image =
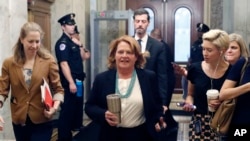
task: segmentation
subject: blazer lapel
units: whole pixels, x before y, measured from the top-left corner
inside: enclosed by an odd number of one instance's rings
[[[42,59],[38,56],[36,56],[35,62],[33,68],[32,74],[30,88],[29,86],[30,90],[34,84],[40,82],[42,82],[42,78],[41,80],[37,80],[37,78],[41,78],[37,76],[35,77],[34,78],[34,74],[37,75],[41,74],[41,70],[43,70],[43,64],[42,66],[43,59]]]
[[[15,68],[17,76],[17,78],[18,78],[20,83],[22,84],[20,85],[24,85],[23,86],[28,92],[28,88],[25,82],[24,77],[23,71],[22,67],[18,67],[20,66],[16,67]]]
[[[110,72],[110,74],[107,79],[107,83],[106,84],[108,85],[107,88],[111,88],[110,91],[114,91],[115,94],[116,79],[116,72],[118,72],[114,69],[113,68]]]
[[[151,37],[149,35],[148,38],[146,46],[146,50],[150,50],[150,49],[152,46]]]
[[[141,70],[138,69],[136,70],[138,79],[140,85],[143,98],[144,98],[144,94],[145,96],[147,92],[147,88],[145,87],[148,85],[145,84],[147,81],[143,79],[145,78],[143,72],[142,74]]]

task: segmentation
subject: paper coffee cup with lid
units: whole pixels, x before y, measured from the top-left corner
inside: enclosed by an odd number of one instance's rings
[[[218,99],[219,97],[219,91],[215,89],[209,89],[209,91],[208,89],[206,93],[207,97],[207,101],[209,105],[210,100]],[[211,112],[215,112],[216,111],[213,107],[209,106],[208,105],[208,110]]]

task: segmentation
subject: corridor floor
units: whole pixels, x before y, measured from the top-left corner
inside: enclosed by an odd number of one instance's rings
[[[179,124],[178,135],[177,141],[188,141],[188,130],[189,122],[191,117],[190,114],[186,113],[181,110],[181,108],[176,106],[176,102],[181,102],[182,100],[181,95],[179,94],[174,94],[171,102],[170,109],[171,109],[175,119]],[[95,123],[91,122],[89,119],[85,119],[84,121],[84,125],[88,125],[84,130],[79,132],[80,133],[75,133],[74,140],[72,141],[97,141],[97,134],[99,130],[99,126]]]
[[[74,136],[74,140],[72,141],[97,141],[97,134],[99,130],[99,126],[95,123],[90,123],[84,130],[78,133]],[[191,116],[186,116],[180,115],[182,116],[177,115],[179,116],[174,116],[174,117],[179,123],[178,137],[177,141],[188,141],[188,128],[190,117]]]

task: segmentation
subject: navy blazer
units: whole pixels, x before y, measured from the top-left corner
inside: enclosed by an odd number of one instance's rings
[[[110,94],[115,94],[116,72],[115,68],[101,73],[97,75],[94,81],[92,89],[88,99],[85,106],[85,111],[88,116],[93,120],[97,122],[101,125],[106,125],[102,127],[104,127],[108,125],[108,124],[105,119],[105,113],[107,110],[107,105],[106,96]],[[149,132],[152,136],[156,136],[155,126],[163,112],[161,100],[159,95],[158,90],[157,80],[154,72],[149,70],[137,69],[136,70],[136,71],[139,82],[141,89],[143,99],[144,115],[145,113],[146,123]]]

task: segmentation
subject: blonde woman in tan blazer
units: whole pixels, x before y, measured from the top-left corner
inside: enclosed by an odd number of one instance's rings
[[[17,141],[49,141],[51,137],[53,128],[51,122],[52,117],[56,112],[64,98],[64,90],[61,85],[58,71],[58,67],[53,56],[49,52],[45,50],[41,43],[44,34],[40,26],[33,22],[28,22],[23,25],[20,32],[20,36],[14,48],[14,55],[4,60],[2,67],[2,73],[0,77],[0,107],[2,107],[5,100],[9,95],[11,102],[11,111],[13,127],[15,136]],[[40,87],[43,83],[43,77],[51,87],[53,91],[53,106],[47,109],[44,105],[41,98],[41,91]]]

